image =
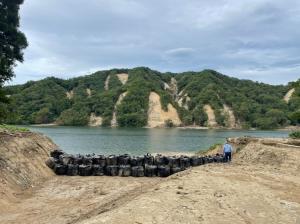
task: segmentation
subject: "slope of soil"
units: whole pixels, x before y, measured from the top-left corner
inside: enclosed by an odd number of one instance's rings
[[[71,100],[74,96],[74,91],[72,90],[67,92],[66,91],[66,95],[69,100]]]
[[[122,74],[117,74],[117,76],[120,81],[124,86],[128,80],[128,74],[124,73],[120,73]]]
[[[289,90],[284,97],[284,101],[288,103],[290,100],[290,99],[295,91],[295,88],[294,88],[290,90]]]
[[[228,105],[224,104],[223,107],[224,109],[223,110],[225,115],[227,119],[226,120],[226,127],[231,128],[236,128],[237,126],[237,124],[236,119],[232,110]]]
[[[91,95],[91,89],[87,88],[86,91],[86,92],[89,98]]]
[[[161,104],[160,97],[157,93],[153,92],[151,92],[149,96],[149,100],[148,119],[148,127],[164,127],[167,120],[171,120],[172,122],[175,126],[180,126],[181,122],[176,109],[170,104],[168,104],[168,111],[164,111],[162,108]]]
[[[118,99],[116,103],[114,108],[113,115],[111,122],[111,126],[114,127],[118,126],[117,121],[117,116],[116,112],[117,106],[121,104],[122,101],[127,94],[127,92],[125,92],[121,94]]]
[[[209,104],[205,104],[207,105],[204,105],[204,110],[206,113],[208,117],[208,119],[207,123],[208,127],[216,127],[217,125],[217,124],[214,111],[210,105]]]
[[[100,116],[96,116],[96,115],[95,113],[91,113],[89,121],[89,126],[94,127],[103,125],[102,124],[103,118]]]
[[[0,133],[0,196],[0,211],[4,204],[6,204],[10,201],[16,201],[16,197],[21,191],[32,187],[42,182],[46,179],[53,176],[53,174],[45,164],[45,160],[49,157],[49,152],[57,147],[50,139],[42,135],[28,132],[29,133],[8,134],[10,133]]]
[[[16,195],[24,199],[18,203],[12,201],[1,210],[0,223],[13,224],[22,223],[57,224],[72,223],[76,224],[115,223],[121,224],[142,223],[190,223],[225,224],[229,223],[254,224],[276,223],[295,224],[300,220],[300,141],[284,139],[231,138],[231,141],[237,151],[231,164],[209,164],[187,170],[164,179],[154,178],[90,177],[72,177],[56,176],[48,180],[38,187],[29,195]]]
[[[109,85],[110,75],[108,75],[105,81],[104,89],[107,90],[109,90]]]

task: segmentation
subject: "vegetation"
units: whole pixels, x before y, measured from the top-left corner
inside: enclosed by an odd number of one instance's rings
[[[295,131],[291,133],[290,132],[289,137],[297,139],[300,139],[300,131]]]
[[[147,116],[150,92],[153,91],[160,95],[162,107],[165,111],[169,102],[176,108],[184,125],[195,125],[206,126],[208,117],[202,108],[208,103],[214,110],[217,123],[221,126],[228,125],[228,114],[224,113],[224,103],[232,109],[236,118],[242,127],[265,129],[276,128],[288,125],[300,125],[300,80],[293,82],[286,86],[274,86],[247,80],[241,80],[223,75],[211,70],[205,70],[201,72],[187,72],[178,74],[170,73],[162,73],[143,67],[131,69],[116,69],[97,72],[91,75],[65,80],[52,77],[35,82],[31,81],[23,85],[11,86],[6,87],[5,90],[10,97],[10,103],[6,108],[10,115],[3,120],[7,123],[14,124],[38,124],[55,122],[62,125],[87,125],[91,112],[102,117],[104,126],[109,126],[116,103],[121,94],[127,92],[127,94],[120,105],[116,109],[118,125],[122,127],[142,127],[147,125]],[[165,83],[171,84],[172,76],[176,79],[178,87],[178,94],[164,88]],[[122,85],[117,76],[120,72],[129,74],[129,78],[126,84]],[[294,87],[295,91],[288,104],[283,99],[285,94]],[[183,104],[187,104],[188,108],[180,107],[176,100],[186,94],[190,99],[183,98]],[[110,75],[109,90],[104,89],[105,81]],[[166,121],[167,126],[173,125],[170,121]]]
[[[23,62],[23,55],[22,50],[28,46],[27,41],[25,36],[19,29],[19,8],[23,1],[24,0],[2,0],[0,3],[0,59],[0,123],[4,120],[8,114],[7,108],[8,98],[3,90],[3,86],[5,82],[9,80],[14,76],[13,69],[17,61]]]
[[[5,131],[7,131],[11,133],[22,132],[29,132],[29,129],[20,127],[18,127],[10,125],[0,125],[0,132],[4,130]]]

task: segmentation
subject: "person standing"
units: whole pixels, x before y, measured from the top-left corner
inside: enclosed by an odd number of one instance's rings
[[[225,159],[226,162],[230,162],[232,158],[233,147],[230,145],[228,139],[226,139],[226,142],[223,148],[223,152]]]

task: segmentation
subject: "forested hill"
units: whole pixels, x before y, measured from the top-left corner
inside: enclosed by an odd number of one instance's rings
[[[51,77],[36,82],[30,81],[23,85],[9,86],[4,89],[9,97],[11,103],[6,108],[9,112],[4,122],[14,124],[38,124],[55,123],[61,125],[71,125],[112,126],[128,127],[187,126],[193,125],[200,126],[238,128],[276,128],[288,125],[295,125],[300,123],[300,80],[285,86],[276,86],[228,77],[212,70],[205,70],[201,72],[167,73],[162,73],[143,67],[131,69],[115,69],[104,71],[100,71],[90,75],[74,78],[67,80]]]

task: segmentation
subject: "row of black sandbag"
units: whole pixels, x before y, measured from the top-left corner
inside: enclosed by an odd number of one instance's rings
[[[156,176],[165,177],[184,170],[192,166],[197,166],[208,163],[217,162],[225,162],[224,157],[218,154],[214,156],[203,156],[205,157],[194,156],[190,157],[184,156],[177,157],[173,156],[172,157],[159,155],[153,156],[149,154],[144,156],[132,157],[126,154],[117,156],[113,155],[108,156],[98,155],[70,155],[56,149],[55,151],[51,152],[51,156],[47,162],[47,165],[58,175],[65,175],[74,176],[78,175],[85,176],[100,176],[104,175],[113,176],[129,176],[140,177],[144,176],[151,177]]]

